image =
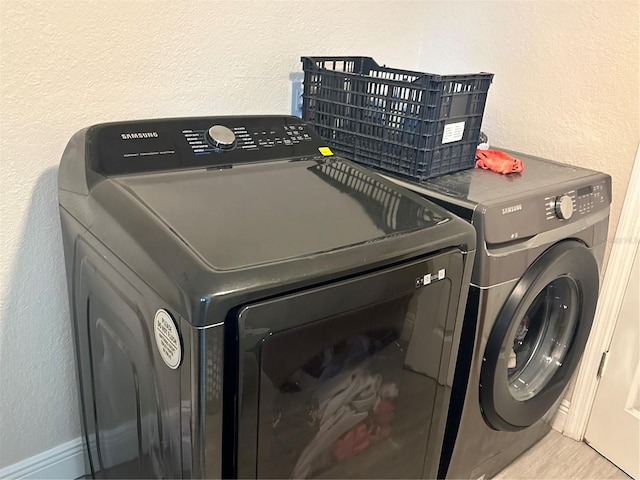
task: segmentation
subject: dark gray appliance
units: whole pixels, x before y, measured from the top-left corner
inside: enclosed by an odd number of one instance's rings
[[[82,424],[90,475],[106,478],[358,477],[412,478],[435,477],[443,438],[452,378],[475,245],[474,229],[447,211],[365,169],[332,155],[324,142],[299,118],[277,116],[197,118],[116,123],[93,126],[73,135],[63,156],[59,174],[59,196],[78,373]]]
[[[477,234],[476,256],[462,334],[439,476],[450,478],[490,478],[547,434],[566,387],[582,356],[592,323],[599,291],[599,275],[605,250],[611,195],[611,178],[606,174],[510,152],[525,163],[524,173],[505,176],[478,169],[467,170],[414,184],[397,181],[465,218],[475,226]]]

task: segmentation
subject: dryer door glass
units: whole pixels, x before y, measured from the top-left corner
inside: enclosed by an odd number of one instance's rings
[[[508,379],[510,392],[516,400],[523,401],[530,399],[543,389],[556,372],[562,365],[568,350],[573,340],[578,322],[579,306],[579,292],[576,282],[569,277],[562,277],[553,281],[539,293],[520,321],[515,333],[508,361]]]
[[[268,338],[262,348],[263,372],[261,382],[258,467],[259,478],[308,478],[320,475],[336,478],[373,477],[377,473],[384,477],[414,478],[421,476],[435,396],[437,371],[440,365],[439,357],[442,345],[433,335],[436,324],[429,325],[429,317],[420,312],[427,303],[419,297],[402,297],[385,303],[281,333]],[[395,463],[399,457],[403,459],[401,464]]]
[[[461,256],[457,252],[438,255],[425,260],[246,307],[240,314],[240,375],[237,477],[261,478],[431,478],[436,477],[447,408],[441,401],[447,379],[462,270]]]
[[[528,427],[544,416],[561,397],[581,358],[594,316],[598,292],[598,267],[592,252],[581,243],[569,240],[555,245],[543,253],[527,270],[514,287],[495,320],[486,344],[480,375],[480,400],[485,421],[494,429],[515,431]]]

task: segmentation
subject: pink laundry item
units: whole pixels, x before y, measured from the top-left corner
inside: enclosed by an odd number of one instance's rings
[[[373,422],[378,425],[384,425],[389,424],[393,421],[394,417],[395,406],[392,401],[388,398],[382,398],[373,412]]]
[[[336,460],[340,462],[365,450],[370,444],[369,434],[365,423],[360,423],[349,431],[341,438],[336,441],[331,447],[331,451]]]
[[[369,431],[371,443],[376,443],[388,437],[391,433],[392,428],[391,424],[395,416],[395,405],[390,398],[382,398],[372,413]]]
[[[376,443],[386,438],[390,435],[392,429],[391,424],[395,415],[395,406],[390,398],[382,398],[369,417],[362,422],[352,428],[332,444],[330,450],[337,461],[340,462],[361,452],[367,448],[372,444]]]
[[[513,157],[512,157],[504,152],[496,150],[482,150],[478,149],[476,152],[476,168],[487,169],[504,175],[512,173],[520,173],[524,171],[524,165],[522,161]]]

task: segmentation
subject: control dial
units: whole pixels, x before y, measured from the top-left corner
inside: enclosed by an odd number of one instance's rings
[[[236,138],[234,132],[228,128],[224,126],[220,125],[215,125],[208,129],[208,136],[214,147],[218,148],[222,150],[226,150],[230,149],[234,147]]]
[[[573,216],[574,208],[572,198],[567,195],[562,195],[557,197],[555,201],[555,213],[558,218],[564,220],[569,219]]]

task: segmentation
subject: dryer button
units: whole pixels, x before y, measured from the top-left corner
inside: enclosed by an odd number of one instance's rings
[[[208,137],[213,146],[218,148],[222,150],[230,149],[234,147],[236,141],[236,137],[233,131],[228,128],[221,125],[213,125],[208,131]]]

